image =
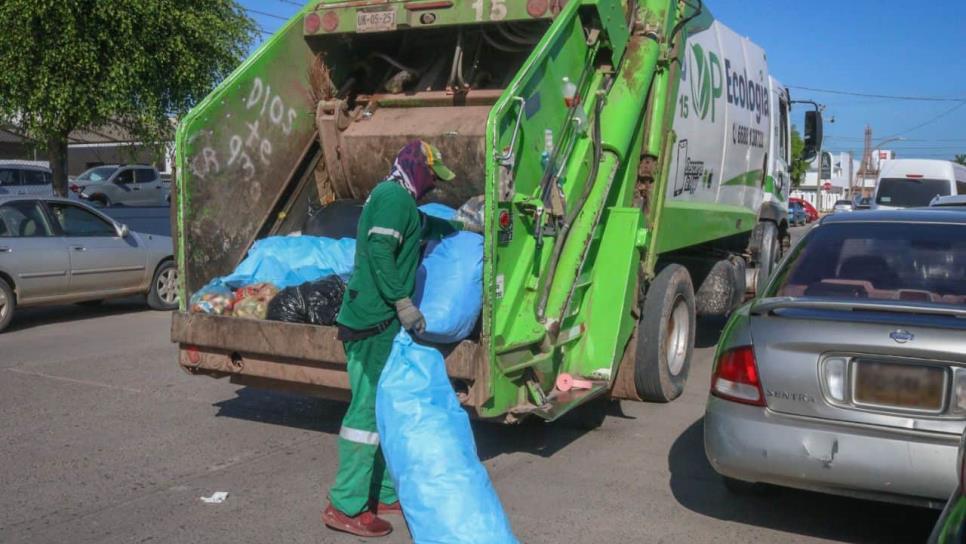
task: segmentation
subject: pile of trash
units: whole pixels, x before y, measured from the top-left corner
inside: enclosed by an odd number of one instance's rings
[[[329,326],[334,325],[348,281],[354,268],[355,239],[308,235],[269,237],[256,242],[233,274],[212,280],[190,298],[189,311],[195,313]],[[483,236],[463,231],[427,245],[417,275],[414,300],[426,319],[426,330],[417,338],[432,343],[456,343],[470,336],[476,329],[483,302]],[[440,204],[427,204],[419,208],[427,215],[482,226],[482,197],[471,199],[459,211]],[[348,228],[337,229],[331,215],[317,213],[308,219],[313,233],[346,234]],[[340,217],[358,217],[359,203],[338,201],[328,206]]]

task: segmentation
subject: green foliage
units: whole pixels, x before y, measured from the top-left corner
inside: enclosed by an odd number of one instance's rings
[[[56,149],[73,129],[99,127],[116,121],[144,142],[170,141],[174,129],[169,118],[180,116],[200,100],[244,58],[257,28],[235,0],[3,0],[0,4],[0,114],[0,118],[10,120],[29,137]]]
[[[961,165],[962,165],[966,166],[966,154],[956,154],[953,160],[955,162]]]
[[[804,142],[796,126],[793,125],[791,132],[791,153],[792,161],[789,174],[792,181],[792,187],[798,187],[803,180],[808,166],[807,162],[800,159],[804,148]]]

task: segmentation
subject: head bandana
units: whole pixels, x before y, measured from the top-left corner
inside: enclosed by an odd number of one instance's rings
[[[401,184],[418,200],[435,187],[436,176],[430,167],[421,140],[412,140],[400,151],[395,160],[389,177],[396,180]]]

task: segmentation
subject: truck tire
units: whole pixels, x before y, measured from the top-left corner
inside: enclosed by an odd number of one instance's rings
[[[0,333],[6,328],[12,320],[16,304],[15,296],[13,291],[9,284],[2,278],[0,278]]]
[[[177,267],[173,260],[167,260],[158,266],[152,281],[150,289],[147,295],[147,304],[152,309],[160,311],[168,311],[176,309],[179,303],[177,290],[178,274]]]
[[[639,325],[634,374],[636,390],[642,400],[656,402],[668,402],[680,396],[684,389],[688,376],[694,347],[695,327],[695,300],[692,282],[687,269],[677,264],[672,264],[662,269],[647,290]]]
[[[781,257],[781,247],[778,230],[775,224],[769,221],[761,222],[761,232],[760,247],[756,264],[758,271],[756,280],[755,291],[756,295],[761,294],[767,285],[772,273],[775,269]]]

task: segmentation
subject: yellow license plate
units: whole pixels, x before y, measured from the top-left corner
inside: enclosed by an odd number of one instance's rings
[[[359,10],[357,13],[357,24],[356,28],[357,32],[378,32],[395,30],[397,28],[396,19],[396,13],[394,9],[386,9],[384,10],[365,11]]]
[[[857,404],[862,404],[913,410],[940,411],[943,406],[946,370],[938,367],[915,365],[908,365],[866,361],[857,361],[855,368],[853,399]]]

